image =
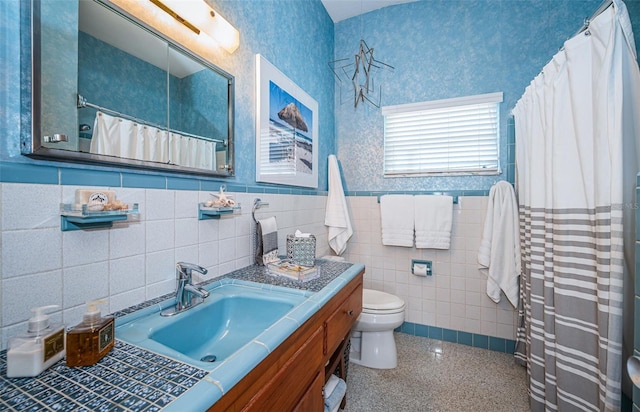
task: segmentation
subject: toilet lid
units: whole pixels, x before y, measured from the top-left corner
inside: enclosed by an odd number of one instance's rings
[[[403,308],[405,304],[403,300],[396,296],[391,294],[375,290],[367,289],[363,289],[363,309],[382,310],[390,310]]]

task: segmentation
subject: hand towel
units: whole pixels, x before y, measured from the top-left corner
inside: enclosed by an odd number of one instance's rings
[[[451,233],[453,213],[453,197],[444,195],[417,195],[415,198],[415,225],[416,247],[417,248],[449,249]]]
[[[329,155],[328,162],[328,193],[325,216],[325,224],[328,228],[328,241],[329,245],[337,255],[341,255],[345,251],[348,241],[353,233],[348,211],[336,155]]]
[[[340,379],[339,377],[334,374],[332,374],[326,382],[324,387],[323,390],[323,396],[325,400],[330,397],[338,383]]]
[[[494,185],[490,191],[482,238],[478,254],[478,261],[481,273],[487,275],[487,295],[497,304],[501,298],[501,290],[514,308],[518,308],[519,290],[518,279],[521,269],[519,234],[518,208],[513,187],[507,182],[501,181]]]
[[[383,245],[392,246],[396,246],[413,247],[414,241],[414,200],[412,195],[385,195],[380,198],[381,223],[382,241]]]
[[[346,393],[346,384],[344,380],[332,375],[325,386],[323,393],[324,401],[324,412],[338,412],[341,402],[344,397]]]
[[[275,217],[269,217],[269,218],[257,220],[257,230],[258,242],[255,259],[257,264],[263,265],[278,260],[278,242],[277,223]]]

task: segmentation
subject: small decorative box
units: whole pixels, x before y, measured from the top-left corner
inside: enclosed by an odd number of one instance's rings
[[[316,239],[314,235],[309,235],[309,237],[297,237],[291,234],[287,236],[287,258],[296,264],[302,266],[313,267],[315,263],[316,243]]]

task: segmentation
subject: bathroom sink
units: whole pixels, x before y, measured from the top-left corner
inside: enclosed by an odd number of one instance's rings
[[[222,284],[209,289],[210,295],[199,305],[171,317],[162,317],[157,307],[141,316],[125,316],[116,326],[116,338],[166,356],[209,369],[215,364],[224,360],[257,337],[307,298],[308,292],[287,289],[275,290],[259,289],[248,285],[230,284]],[[163,308],[174,303],[172,298]]]

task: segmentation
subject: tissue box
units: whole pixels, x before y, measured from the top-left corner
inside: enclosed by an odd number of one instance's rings
[[[287,236],[287,258],[296,264],[309,267],[313,267],[315,263],[316,245],[316,239],[314,235],[310,235],[309,237],[297,237],[291,234]]]

